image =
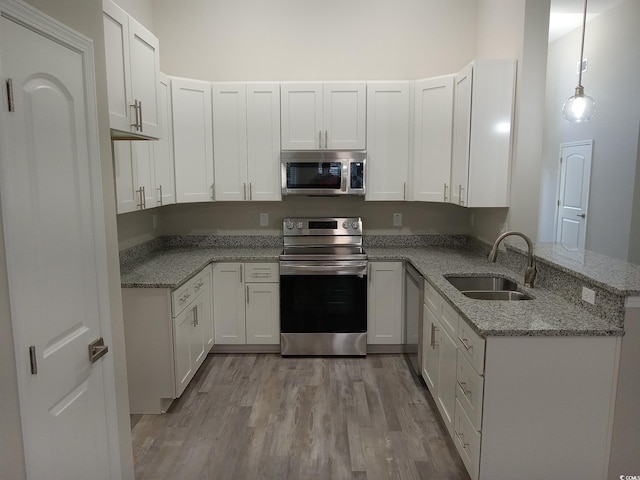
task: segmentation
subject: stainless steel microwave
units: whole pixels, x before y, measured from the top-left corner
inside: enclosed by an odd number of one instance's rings
[[[281,159],[282,195],[330,196],[347,195],[363,196],[365,192],[365,178],[366,152],[362,151],[282,151]]]

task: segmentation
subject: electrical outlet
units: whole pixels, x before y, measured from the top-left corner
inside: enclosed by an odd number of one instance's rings
[[[265,227],[269,225],[269,217],[268,213],[261,213],[260,216],[260,226]]]
[[[595,291],[590,289],[586,287],[582,287],[582,300],[593,305],[595,305]]]
[[[402,225],[402,214],[400,213],[394,213],[393,216],[393,226],[397,227],[401,227]]]

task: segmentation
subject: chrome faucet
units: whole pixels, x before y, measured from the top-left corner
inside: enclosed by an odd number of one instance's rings
[[[528,265],[525,271],[524,280],[524,285],[528,287],[533,287],[537,271],[534,261],[533,246],[531,239],[526,235],[520,232],[514,231],[509,231],[500,235],[495,241],[491,251],[488,256],[488,260],[491,262],[496,262],[498,247],[502,240],[508,236],[514,235],[522,237],[527,242],[528,250]]]

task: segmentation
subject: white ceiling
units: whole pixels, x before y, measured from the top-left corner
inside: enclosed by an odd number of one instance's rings
[[[551,0],[549,34],[549,43],[576,28],[581,27],[584,9],[584,0]],[[615,6],[625,0],[589,0],[587,6],[587,21]]]

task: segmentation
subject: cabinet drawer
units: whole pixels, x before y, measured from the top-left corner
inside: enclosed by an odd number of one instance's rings
[[[472,480],[477,480],[479,473],[479,458],[481,438],[480,432],[476,431],[460,404],[456,400],[456,406],[454,426],[454,443]]]
[[[457,313],[445,300],[441,300],[441,313],[438,317],[443,328],[445,328],[449,334],[452,338],[456,339],[458,332],[459,315]]]
[[[459,321],[458,338],[458,345],[463,354],[480,375],[484,373],[484,362],[485,340],[475,333],[464,320]]]
[[[428,281],[424,281],[424,302],[427,307],[431,310],[433,314],[439,317],[440,307],[442,301],[441,297],[432,285]]]
[[[208,290],[211,290],[211,274],[209,270],[212,267],[208,266],[191,279],[189,283],[192,283],[193,298]]]
[[[183,285],[175,290],[171,293],[172,317],[177,317],[189,304],[194,297],[193,290],[193,285],[191,279]]]
[[[278,263],[245,263],[245,283],[275,283],[279,282],[279,278]]]
[[[484,383],[484,378],[478,374],[459,349],[457,355],[456,398],[464,410],[476,430],[481,431],[482,412]]]

